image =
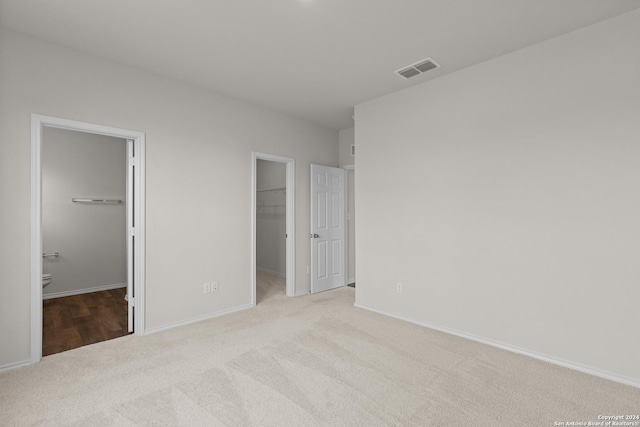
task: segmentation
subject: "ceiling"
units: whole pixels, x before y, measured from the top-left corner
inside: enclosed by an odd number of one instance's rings
[[[145,70],[283,112],[338,130],[352,126],[353,105],[393,92],[629,11],[640,8],[640,0],[90,0],[0,0],[0,25],[55,43]],[[442,67],[409,80],[400,79],[393,71],[431,56]]]

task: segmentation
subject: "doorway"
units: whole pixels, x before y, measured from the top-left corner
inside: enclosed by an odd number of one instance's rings
[[[295,160],[291,158],[263,153],[254,152],[252,156],[252,263],[252,305],[256,305],[258,301],[257,275],[258,271],[277,276],[285,275],[285,290],[286,296],[295,296],[295,187],[294,183],[295,171]]]
[[[42,358],[43,308],[43,259],[55,259],[59,260],[66,255],[61,251],[44,252],[43,241],[43,142],[45,138],[60,132],[68,137],[75,135],[114,138],[127,146],[122,147],[123,160],[125,173],[126,194],[124,198],[109,198],[91,194],[81,194],[63,202],[75,207],[94,209],[94,215],[105,215],[106,210],[99,213],[95,209],[101,207],[124,205],[125,220],[121,222],[122,242],[125,247],[124,256],[125,271],[115,272],[115,276],[126,281],[107,285],[100,291],[109,291],[126,286],[127,332],[134,332],[139,335],[144,334],[144,252],[145,220],[144,197],[145,193],[144,168],[145,143],[144,134],[139,132],[33,114],[32,119],[32,156],[31,259],[31,342],[30,363],[36,363]],[[66,277],[63,285],[59,283],[53,290],[58,296],[79,295],[88,290],[86,284],[91,285],[91,279],[87,279],[86,275],[74,289],[65,289],[73,283],[68,271],[58,270],[59,279]],[[74,257],[76,261],[76,266],[84,266],[87,262],[78,258],[81,254],[76,253]],[[77,227],[70,229],[69,234],[82,234],[78,223]],[[67,246],[69,255],[78,250],[72,244]],[[102,265],[105,261],[103,257],[93,263]]]
[[[355,169],[354,165],[342,166],[346,170],[347,186],[347,239],[347,285],[355,288],[356,278],[355,272],[356,270],[356,263],[355,256],[356,252],[355,247]]]
[[[127,235],[126,231],[127,185],[127,139],[44,126],[43,134],[41,170],[42,177],[43,307],[43,356],[49,355],[129,334],[128,309],[125,299],[127,284]]]

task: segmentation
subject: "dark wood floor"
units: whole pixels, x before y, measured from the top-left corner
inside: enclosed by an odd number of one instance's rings
[[[127,335],[127,303],[124,299],[126,288],[115,289],[66,297],[43,300],[43,356],[49,355],[91,344]]]

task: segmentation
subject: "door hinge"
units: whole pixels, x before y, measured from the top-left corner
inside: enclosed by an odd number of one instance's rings
[[[129,230],[129,236],[135,236],[136,234],[136,232],[135,227],[130,227]]]
[[[129,156],[128,161],[129,166],[137,166],[137,158],[135,157],[130,157]]]
[[[125,294],[125,298],[124,296],[125,301],[130,302],[131,306],[135,306],[135,298],[133,297],[129,297],[128,294]]]

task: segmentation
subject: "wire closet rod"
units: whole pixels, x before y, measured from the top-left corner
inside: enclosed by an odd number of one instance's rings
[[[278,188],[272,188],[262,189],[258,189],[257,192],[263,192],[280,191],[286,191],[286,187],[280,187]]]
[[[105,204],[121,204],[123,200],[117,199],[101,199],[79,198],[74,198],[73,197],[72,202],[77,203],[84,203]]]

